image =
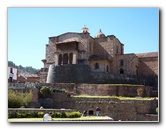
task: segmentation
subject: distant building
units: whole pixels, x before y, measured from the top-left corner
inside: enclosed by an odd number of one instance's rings
[[[39,82],[40,80],[40,78],[39,73],[35,74],[31,74],[22,72],[20,73],[18,68],[12,66],[8,66],[8,82],[12,82],[15,83],[16,82],[20,83],[31,82],[29,83],[34,82]]]
[[[35,75],[28,76],[27,78],[27,82],[32,82],[30,83],[35,82],[33,83],[38,82],[40,81],[40,77],[39,76],[35,74]]]
[[[8,82],[16,82],[18,77],[18,69],[16,67],[8,66]]]
[[[25,83],[27,79],[25,79],[27,78],[21,75],[18,75],[18,77],[17,82],[21,83]]]
[[[32,83],[39,82],[40,78],[37,74],[22,74],[18,75],[18,77],[17,82],[22,83],[28,82]]]
[[[68,68],[72,65],[83,65],[87,65],[90,69],[89,73],[93,79],[98,77],[93,77],[93,75],[96,76],[104,75],[104,72],[108,79],[108,75],[114,75],[119,76],[117,75],[144,76],[153,76],[158,77],[158,52],[150,52],[138,54],[132,53],[124,54],[124,44],[120,42],[120,40],[113,35],[106,35],[100,30],[93,38],[88,31],[88,28],[84,26],[82,29],[82,33],[69,32],[53,37],[49,37],[49,42],[46,46],[46,57],[42,61],[44,64],[44,68],[41,69],[40,74],[40,82],[48,82],[48,75],[56,74],[55,80],[58,79],[57,83],[61,80],[62,81],[69,76],[77,76]],[[58,71],[59,66],[65,66],[66,71],[68,70],[68,72],[63,71]],[[52,67],[55,71],[50,71],[51,67],[50,66],[54,66],[55,68]],[[80,72],[77,77],[81,76]],[[76,68],[79,70],[81,70],[80,68]],[[98,79],[102,79],[99,76]],[[71,72],[70,75],[67,73]],[[54,78],[53,75],[50,77]],[[82,70],[85,71],[87,70]]]

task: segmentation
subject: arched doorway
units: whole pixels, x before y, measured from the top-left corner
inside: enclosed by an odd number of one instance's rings
[[[124,74],[124,71],[121,67],[120,70],[120,74]]]

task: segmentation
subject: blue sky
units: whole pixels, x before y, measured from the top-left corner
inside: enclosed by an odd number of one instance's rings
[[[136,53],[155,52],[159,50],[159,9],[157,8],[120,8],[62,8],[55,8],[8,8],[8,32],[8,60],[13,61],[16,65],[29,66],[39,69],[43,67],[43,64],[41,60],[45,58],[45,47],[48,42],[48,37],[55,36],[68,32],[81,32],[81,28],[85,25],[89,28],[89,32],[92,37],[101,29],[105,35],[115,35],[124,45],[124,53]]]

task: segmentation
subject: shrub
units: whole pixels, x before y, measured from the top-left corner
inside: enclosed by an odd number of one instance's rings
[[[25,92],[25,93],[13,90],[8,90],[8,107],[11,108],[18,108],[22,106],[23,104],[26,108],[28,106],[32,99],[32,93],[30,92]]]
[[[16,118],[22,118],[21,113],[20,112],[16,112]]]
[[[61,118],[67,118],[67,116],[65,112],[63,112],[62,111]]]
[[[52,114],[52,117],[55,118],[76,118],[81,117],[81,113],[79,112],[67,112],[59,113],[61,112],[56,112]],[[40,112],[34,113],[36,112],[32,113],[30,112],[25,113],[27,112],[16,112],[16,118],[43,118],[44,114],[44,112]],[[8,114],[8,118],[11,118],[9,112]]]
[[[81,117],[81,113],[79,112],[70,112],[69,114],[69,118],[76,118]]]
[[[46,98],[51,98],[51,88],[50,88],[47,86],[42,86],[40,90],[41,97]]]
[[[34,116],[32,113],[28,112],[27,111],[26,117],[29,118],[33,118]]]
[[[27,113],[24,113],[16,112],[16,118],[27,118]]]
[[[156,109],[156,113],[158,114],[158,106]]]
[[[11,108],[12,107],[17,108],[21,106],[21,100],[22,102],[21,97],[18,97],[20,93],[16,91],[10,90],[8,90],[8,107]]]
[[[38,118],[43,118],[44,114],[44,112],[38,112],[38,115],[37,113]]]
[[[11,116],[9,112],[8,114],[8,118],[11,118]]]
[[[32,117],[37,118],[38,117],[38,113],[36,112],[35,111],[32,115]]]
[[[69,112],[65,112],[67,118],[72,118],[71,115],[71,113]]]
[[[74,117],[76,118],[81,117],[81,113],[79,112],[73,112]]]
[[[27,112],[28,113],[23,112],[25,113],[17,112],[16,113],[16,118],[33,118],[34,117],[33,113]]]
[[[81,113],[79,112],[67,112],[59,113],[61,112],[56,112],[54,113],[53,113],[52,117],[55,118],[76,118],[81,117]]]
[[[56,112],[54,113],[53,113],[52,117],[57,118],[61,118],[61,113],[60,112]]]
[[[28,106],[32,99],[33,94],[30,92],[31,93],[26,92],[24,93],[22,93],[22,99],[23,97],[22,104],[23,105],[26,107]]]
[[[21,113],[21,118],[27,118],[27,113]]]

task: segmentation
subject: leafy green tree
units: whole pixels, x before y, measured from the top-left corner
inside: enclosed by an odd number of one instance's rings
[[[11,61],[8,61],[8,66],[15,66],[13,67],[17,66]]]

